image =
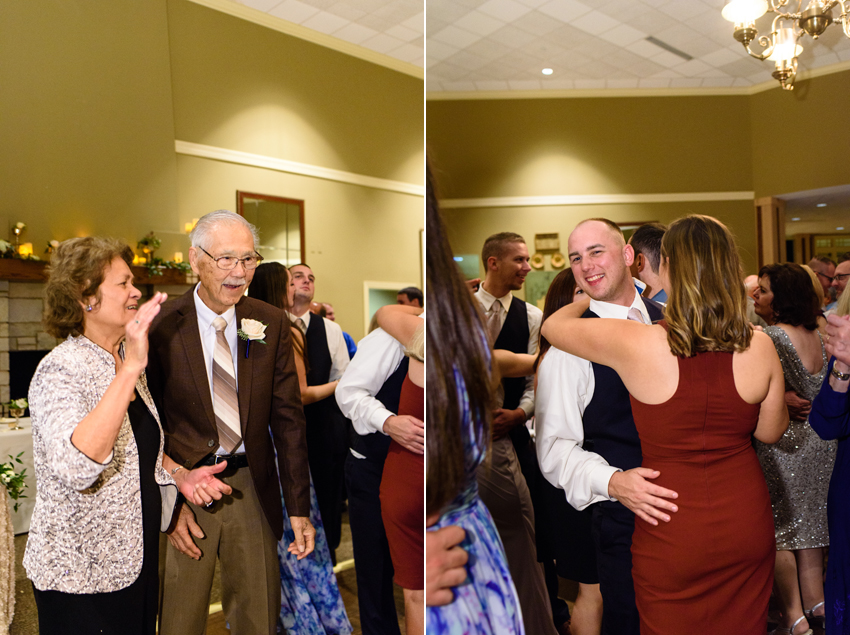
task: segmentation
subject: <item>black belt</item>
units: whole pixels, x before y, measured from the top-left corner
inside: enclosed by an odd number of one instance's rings
[[[199,465],[210,466],[219,464],[226,461],[230,469],[248,467],[248,461],[246,453],[238,453],[240,454],[219,455],[215,454],[209,455],[197,464]]]

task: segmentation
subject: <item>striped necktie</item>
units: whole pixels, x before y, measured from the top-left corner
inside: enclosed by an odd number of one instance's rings
[[[216,332],[216,342],[213,358],[213,384],[214,410],[220,445],[227,454],[231,453],[241,444],[241,433],[235,374],[231,350],[224,333],[227,323],[224,318],[219,316],[212,322]]]

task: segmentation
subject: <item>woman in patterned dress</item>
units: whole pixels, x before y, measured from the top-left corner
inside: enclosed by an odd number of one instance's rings
[[[439,212],[429,169],[427,185],[427,245],[426,256],[428,317],[426,321],[428,359],[426,377],[428,390],[426,428],[426,523],[431,536],[427,539],[426,576],[432,575],[433,539],[460,526],[466,536],[459,546],[468,553],[465,580],[457,579],[450,593],[436,588],[430,576],[426,579],[426,632],[430,635],[511,635],[524,633],[518,599],[508,568],[503,547],[491,517],[478,495],[476,472],[484,461],[490,436],[491,386],[490,357],[482,317],[453,260],[453,256]]]
[[[281,578],[281,607],[279,621],[289,635],[347,635],[353,632],[339,590],[311,476],[310,481],[310,520],[316,531],[315,548],[310,557],[298,560],[287,548],[294,536],[286,506],[283,500],[284,534],[277,546]],[[247,295],[285,310],[292,306],[294,290],[288,270],[280,263],[272,262],[258,265]],[[306,405],[331,396],[339,381],[308,387],[304,336],[298,328],[292,326],[291,331],[295,364],[300,384],[302,404]]]
[[[800,415],[791,410],[791,422],[782,439],[774,445],[756,444],[758,456],[766,477],[774,515],[777,550],[775,576],[775,587],[781,607],[781,623],[777,633],[800,635],[813,632],[808,628],[817,623],[822,627],[824,613],[823,550],[829,543],[826,510],[828,485],[835,455],[835,443],[821,440],[808,423],[808,407]],[[756,313],[770,325],[763,330],[772,338],[782,364],[787,390],[808,402],[813,400],[821,388],[827,369],[827,356],[818,330],[819,305],[809,274],[798,264],[773,264],[759,270],[759,285],[754,294]]]

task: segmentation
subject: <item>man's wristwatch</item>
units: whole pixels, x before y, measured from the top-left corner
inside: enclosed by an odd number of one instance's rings
[[[831,373],[834,377],[841,381],[847,381],[850,377],[850,373],[843,373],[839,371],[833,366]]]

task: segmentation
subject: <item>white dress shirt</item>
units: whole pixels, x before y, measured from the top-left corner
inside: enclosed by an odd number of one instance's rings
[[[389,377],[397,370],[404,357],[404,346],[379,327],[358,343],[358,350],[342,377],[335,392],[336,400],[344,416],[352,421],[355,431],[361,435],[376,433],[386,434],[383,429],[383,425],[389,417],[397,415],[385,407],[375,396]],[[352,450],[352,454],[357,458],[365,458]]]
[[[238,338],[237,332],[238,328],[235,317],[235,306],[232,306],[220,315],[216,313],[205,304],[198,294],[200,283],[196,286],[193,294],[197,316],[197,320],[205,361],[211,398],[214,405],[215,401],[213,390],[212,369],[214,352],[216,344],[216,331],[212,322],[218,317],[222,317],[227,323],[224,333],[226,341],[230,347],[233,362],[234,372],[238,393],[238,367],[237,361]],[[244,441],[234,451],[234,453],[245,453]],[[228,454],[220,447],[216,450],[216,454]]]
[[[332,365],[328,382],[332,382],[341,378],[348,365],[350,360],[346,343],[340,326],[334,322],[326,318],[322,318],[324,322],[329,352],[331,357]],[[303,315],[297,316],[291,313],[288,313],[290,320],[297,327],[297,319],[302,319],[305,325],[305,331],[309,328],[310,320],[314,318],[312,313],[308,310]]]
[[[539,332],[543,313],[539,308],[526,302],[525,305],[529,331],[529,338],[527,348],[527,354],[535,354],[538,349]],[[485,290],[482,283],[474,295],[479,302],[485,314],[491,309],[494,301],[499,300],[504,310],[501,314],[500,332],[504,324],[514,296],[510,292],[501,298],[497,298]],[[526,377],[526,386],[518,406],[524,411],[527,419],[533,415],[535,410],[534,375]]]
[[[591,362],[552,347],[546,354],[538,369],[538,381],[535,422],[537,455],[541,472],[555,486],[564,489],[568,502],[575,508],[581,510],[593,503],[605,500],[616,500],[608,495],[608,483],[613,473],[622,470],[609,464],[599,455],[581,448],[584,440],[583,413],[594,396],[595,380]],[[634,299],[630,307],[591,300],[589,309],[601,318],[627,319],[630,308],[638,308],[647,324],[652,323],[648,312],[636,289]]]

